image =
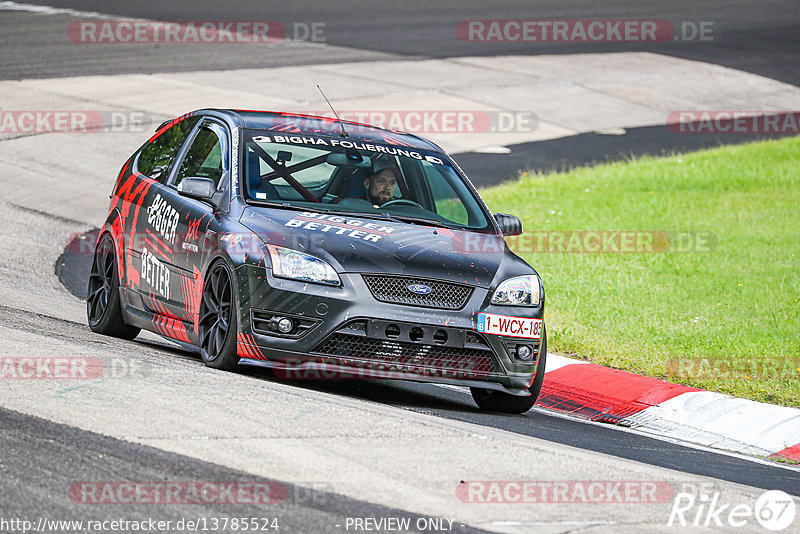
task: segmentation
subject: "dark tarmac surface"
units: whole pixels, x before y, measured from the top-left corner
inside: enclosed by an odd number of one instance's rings
[[[800,86],[800,8],[796,1],[729,2],[709,1],[579,2],[546,1],[535,3],[499,0],[470,4],[454,0],[443,2],[314,2],[307,0],[288,3],[141,0],[137,2],[72,0],[32,3],[156,20],[276,20],[287,26],[324,22],[326,47],[238,45],[214,46],[109,45],[101,47],[71,43],[66,28],[77,19],[71,14],[46,15],[0,10],[0,79],[242,68],[355,61],[484,55],[593,53],[615,51],[648,51],[736,68]],[[302,496],[265,509],[240,505],[195,506],[112,506],[88,508],[69,499],[68,488],[79,480],[253,480],[245,473],[0,409],[0,475],[3,497],[0,501],[0,516],[36,519],[47,509],[52,518],[115,519],[119,517],[173,519],[198,516],[278,516],[284,532],[331,531],[346,516],[416,517],[408,513],[305,488],[287,486],[290,496]],[[480,412],[465,392],[423,384],[379,382],[305,382],[292,385],[368,400],[454,420],[469,422],[658,466],[767,489],[779,489],[800,497],[800,478],[797,471],[674,444],[604,426],[568,419],[538,409],[517,417]],[[763,136],[676,135],[665,127],[634,128],[621,136],[590,134],[511,147],[511,155],[463,154],[455,157],[478,186],[504,181],[522,169],[548,171],[648,154],[658,155],[749,141]],[[654,44],[546,45],[527,43],[474,43],[459,41],[454,30],[460,21],[470,19],[663,19],[678,27],[683,22],[713,21],[714,41],[674,41]],[[75,295],[84,296],[90,256],[66,254],[55,268],[60,279]],[[22,318],[18,321],[32,321],[40,332],[90,338],[88,327],[41,316]],[[193,358],[192,352],[162,348],[164,358]],[[251,380],[274,380],[264,371],[246,369]],[[5,309],[5,325],[16,322]]]

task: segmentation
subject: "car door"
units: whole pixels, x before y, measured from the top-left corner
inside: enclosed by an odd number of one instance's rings
[[[190,177],[208,178],[216,182],[218,191],[227,192],[230,186],[231,140],[228,128],[222,123],[206,117],[197,126],[179,156],[179,160],[174,167],[167,187],[161,194],[160,204],[156,208],[157,230],[166,229],[162,236],[169,239],[174,251],[171,257],[170,269],[171,285],[168,297],[161,302],[168,316],[174,316],[189,324],[185,325],[196,331],[202,287],[202,271],[205,260],[215,240],[206,240],[209,226],[213,221],[215,229],[228,207],[226,203],[221,207],[223,211],[218,211],[209,203],[181,195],[178,190],[181,181]],[[164,325],[168,332],[172,325],[167,320]]]
[[[130,215],[125,218],[126,231],[132,237],[126,240],[126,262],[131,268],[126,280],[127,288],[132,293],[129,304],[143,311],[155,313],[160,309],[155,303],[159,299],[168,300],[171,292],[169,265],[172,261],[173,247],[169,240],[171,222],[163,202],[165,192],[168,188],[168,182],[182,148],[199,122],[199,117],[183,117],[169,123],[164,124],[139,151],[135,156],[130,179],[135,181],[126,189],[143,192],[123,201],[122,212]],[[125,206],[124,202],[135,202],[135,206]]]

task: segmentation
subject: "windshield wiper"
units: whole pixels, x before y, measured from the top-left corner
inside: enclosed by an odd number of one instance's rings
[[[400,215],[393,215],[387,212],[372,213],[366,212],[343,212],[337,211],[332,213],[371,219],[389,221],[399,223],[424,223],[442,227],[450,227],[442,222],[434,219],[430,219]]]
[[[440,220],[427,218],[402,215],[390,215],[387,213],[383,213],[395,221],[415,223],[428,224],[439,227],[451,229],[464,229],[467,227],[456,224],[449,224]]]
[[[464,226],[456,224],[448,224],[439,220],[427,218],[402,215],[393,215],[387,212],[372,213],[366,212],[358,212],[337,210],[312,206],[300,206],[287,202],[282,202],[253,199],[248,199],[248,201],[259,205],[303,211],[307,211],[340,216],[350,216],[378,220],[382,220],[400,223],[413,223],[424,224],[451,229],[457,229],[462,230],[468,228]]]
[[[403,222],[403,221],[394,217],[386,212],[375,213],[365,212],[339,211],[334,212],[343,215],[359,217],[378,220],[385,220],[395,222]]]
[[[273,201],[248,198],[246,202],[255,204],[259,206],[264,206],[282,208],[303,211],[308,211],[327,214],[338,213],[338,211],[325,208],[312,207],[306,206],[301,206],[288,202]]]

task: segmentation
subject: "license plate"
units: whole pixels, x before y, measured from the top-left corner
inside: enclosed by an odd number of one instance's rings
[[[483,313],[478,313],[478,331],[483,333],[513,337],[536,339],[541,339],[542,320],[533,318],[524,318],[493,314]]]

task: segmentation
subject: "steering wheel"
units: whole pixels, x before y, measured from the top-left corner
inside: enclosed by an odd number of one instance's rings
[[[421,208],[419,209],[424,209],[420,204],[414,201],[407,199],[398,198],[398,199],[391,200],[381,205],[380,208],[382,208],[394,205],[408,205]]]

